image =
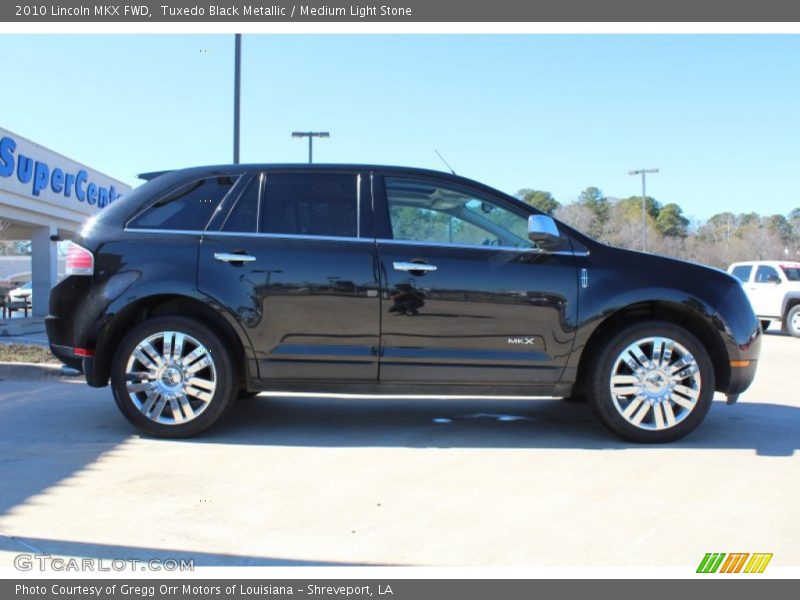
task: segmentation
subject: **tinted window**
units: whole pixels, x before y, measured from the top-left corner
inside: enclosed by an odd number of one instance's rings
[[[357,177],[353,174],[310,174],[277,174],[267,175],[262,209],[260,233],[270,233],[347,237],[357,237]]]
[[[776,269],[770,266],[759,266],[756,272],[755,282],[760,283],[766,283],[772,281],[779,281],[780,278]]]
[[[247,233],[255,233],[257,228],[260,182],[260,177],[255,177],[240,196],[231,210],[222,226],[221,230],[225,231]]]
[[[800,266],[794,266],[782,265],[781,268],[789,281],[800,281]]]
[[[386,193],[394,239],[434,243],[530,248],[532,243],[527,236],[527,216],[513,212],[494,201],[440,185],[411,179],[386,178]]]
[[[235,182],[235,178],[226,176],[201,179],[185,184],[158,201],[143,213],[130,222],[131,227],[180,230],[204,230],[214,212]]]
[[[749,281],[750,274],[752,270],[752,265],[741,265],[733,268],[732,274],[740,280],[740,281],[745,282]]]

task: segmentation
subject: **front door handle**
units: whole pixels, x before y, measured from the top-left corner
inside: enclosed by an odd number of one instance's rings
[[[214,256],[215,259],[223,262],[232,263],[240,262],[241,263],[256,261],[256,257],[249,255],[245,254],[229,253],[215,253]]]
[[[400,271],[412,271],[429,272],[436,271],[437,267],[434,265],[424,263],[406,262],[394,262],[393,265],[394,269]]]

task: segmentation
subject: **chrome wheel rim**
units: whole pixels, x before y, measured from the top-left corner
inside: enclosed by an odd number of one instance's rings
[[[125,376],[127,394],[138,411],[148,419],[159,424],[177,425],[194,420],[206,410],[212,399],[217,385],[217,375],[214,362],[208,349],[194,337],[181,332],[167,331],[154,334],[141,341],[133,350],[127,362]]]
[[[621,352],[615,361],[611,372],[610,385],[611,396],[615,409],[629,424],[644,430],[664,430],[674,427],[686,419],[695,408],[700,397],[702,381],[697,361],[685,347],[674,340],[663,337],[647,337],[631,344]]]
[[[800,312],[796,312],[792,317],[790,325],[793,331],[797,333],[800,333]]]

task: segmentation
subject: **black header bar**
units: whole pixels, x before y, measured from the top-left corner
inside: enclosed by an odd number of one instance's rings
[[[309,0],[302,2],[279,1],[271,3],[246,0],[219,0],[212,2],[185,0],[141,0],[129,4],[75,0],[12,0],[0,3],[0,22],[230,22],[254,23],[265,22],[466,22],[779,22],[800,22],[800,3],[783,0],[761,0],[757,2],[743,2],[739,0],[672,0],[668,2],[633,0],[420,0],[356,0],[343,2],[335,0]]]

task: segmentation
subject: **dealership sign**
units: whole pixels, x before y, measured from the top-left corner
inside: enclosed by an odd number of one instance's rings
[[[105,207],[121,196],[115,185],[95,181],[87,170],[77,165],[73,168],[65,167],[54,162],[53,158],[29,156],[20,151],[18,141],[10,135],[4,135],[0,140],[0,177],[14,179],[27,188],[29,194],[34,197],[38,197],[44,193],[51,194],[91,206]]]

